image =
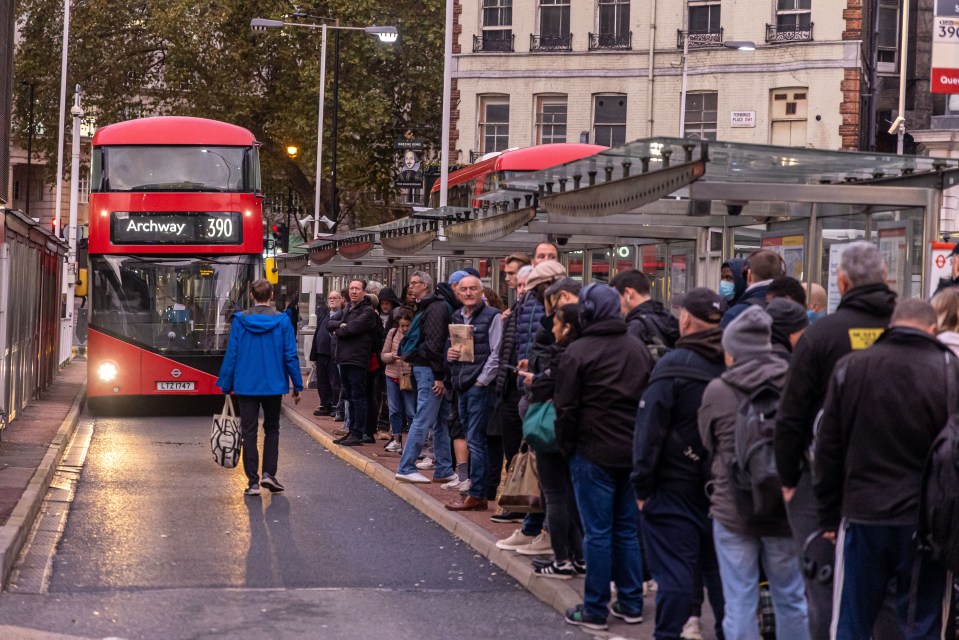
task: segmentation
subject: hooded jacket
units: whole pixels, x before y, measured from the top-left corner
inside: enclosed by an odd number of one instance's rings
[[[251,396],[274,396],[288,393],[291,380],[295,392],[302,391],[303,385],[295,335],[288,316],[269,306],[257,305],[245,312],[233,315],[226,354],[216,384],[226,394],[232,393]]]
[[[660,337],[667,347],[673,348],[680,336],[678,320],[658,301],[650,299],[646,301],[629,311],[626,316],[627,328],[628,333],[638,339],[645,344],[649,344],[655,337]]]
[[[730,305],[724,314],[719,327],[724,328],[730,324],[736,317],[748,308],[755,305],[763,309],[767,306],[766,296],[769,284],[767,281],[765,284],[759,284],[745,290],[743,294],[735,304]]]
[[[916,526],[922,473],[933,441],[945,425],[950,401],[947,395],[948,366],[957,376],[957,362],[947,346],[922,331],[904,327],[893,327],[884,333],[871,348],[845,356],[836,365],[829,387],[816,444],[813,486],[819,508],[820,525],[826,530],[836,530],[841,516],[853,522],[890,526]]]
[[[381,320],[384,330],[384,335],[392,329],[395,325],[393,318],[393,311],[402,306],[400,301],[393,290],[387,287],[380,290],[378,297],[378,304],[376,310]],[[380,305],[384,302],[391,302],[394,310],[387,314],[382,313]]]
[[[381,360],[385,365],[385,375],[390,378],[397,380],[404,374],[411,374],[411,368],[409,364],[400,359],[395,358],[393,355],[399,352],[400,344],[405,334],[401,332],[398,325],[389,330],[385,339],[383,349],[380,355]]]
[[[642,396],[636,416],[633,446],[633,472],[631,477],[638,499],[645,500],[654,492],[661,489],[686,493],[698,498],[704,495],[704,486],[708,476],[706,453],[700,438],[697,421],[697,411],[707,384],[725,371],[721,339],[722,333],[719,328],[688,335],[680,339],[675,350],[664,355],[656,364],[647,387]]]
[[[782,358],[772,353],[738,361],[717,379],[710,383],[706,389],[698,413],[699,434],[709,457],[711,473],[710,515],[729,531],[745,535],[766,536],[791,536],[791,531],[785,515],[778,521],[758,526],[747,524],[739,514],[730,486],[730,470],[735,453],[735,435],[737,416],[740,405],[747,396],[765,384],[771,384],[781,389],[785,382],[788,365]]]
[[[447,283],[439,283],[436,288],[435,292],[420,300],[418,307],[418,314],[424,314],[420,322],[421,341],[417,350],[407,355],[405,360],[409,365],[431,367],[435,380],[444,380],[445,374],[446,351],[445,347],[449,334],[448,326],[452,316],[452,311],[462,306]]]
[[[814,420],[824,402],[830,376],[837,361],[851,351],[865,349],[873,343],[887,326],[896,304],[896,294],[883,283],[855,287],[845,293],[836,312],[816,322],[806,330],[793,351],[790,370],[777,415],[775,441],[777,469],[784,487],[796,487],[799,482],[807,450],[812,441]]]
[[[734,294],[732,299],[727,301],[727,306],[731,307],[740,301],[747,287],[747,283],[742,273],[745,259],[732,259],[721,264],[721,268],[728,267],[732,272],[734,280]]]
[[[637,406],[653,365],[652,357],[644,345],[626,333],[626,323],[620,318],[611,318],[597,321],[585,327],[580,337],[569,345],[561,359],[556,376],[554,396],[555,426],[558,445],[567,457],[577,453],[598,466],[614,469],[630,469],[632,465],[631,449]]]
[[[378,337],[382,329],[378,315],[375,311],[368,296],[364,296],[360,302],[352,304],[346,309],[342,319],[334,317],[328,321],[328,328],[335,333],[337,341],[335,360],[338,365],[360,366],[365,370],[369,367],[374,349],[378,348]]]

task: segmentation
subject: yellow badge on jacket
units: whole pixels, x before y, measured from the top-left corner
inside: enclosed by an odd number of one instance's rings
[[[852,350],[861,350],[866,349],[873,345],[884,331],[882,328],[852,328],[848,330]]]

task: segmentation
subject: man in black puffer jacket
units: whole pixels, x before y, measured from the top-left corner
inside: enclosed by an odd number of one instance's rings
[[[811,325],[796,344],[776,420],[775,443],[777,471],[782,484],[794,540],[802,549],[808,537],[820,528],[813,496],[807,451],[813,441],[813,427],[816,416],[823,405],[830,377],[837,361],[847,353],[869,348],[886,328],[895,307],[896,295],[885,283],[886,266],[878,248],[872,243],[861,241],[850,244],[842,253],[838,270],[838,285],[842,298],[837,311]],[[830,622],[832,615],[832,587],[814,578],[806,579],[810,636],[814,640],[830,637]]]
[[[365,292],[366,283],[360,280],[355,280],[350,283],[348,291],[350,302],[342,319],[332,318],[328,321],[328,328],[335,333],[337,340],[335,358],[341,372],[341,382],[349,405],[350,417],[350,433],[334,442],[344,446],[363,445],[367,422],[367,376],[374,347],[375,337],[374,332],[380,330],[380,320]]]
[[[673,348],[680,335],[679,325],[676,319],[663,304],[651,298],[651,289],[648,277],[641,272],[634,269],[627,269],[617,274],[610,283],[620,294],[622,311],[625,316],[628,332],[660,355]]]
[[[680,314],[677,348],[663,356],[657,363],[641,400],[635,421],[632,482],[643,513],[643,527],[651,572],[658,585],[656,597],[656,638],[679,638],[688,619],[698,617],[702,601],[701,584],[706,583],[716,621],[717,637],[722,634],[723,595],[708,513],[709,503],[705,489],[708,473],[705,450],[698,431],[697,414],[707,384],[725,371],[719,326],[725,307],[722,297],[708,288],[697,288],[685,295]]]
[[[652,357],[640,342],[627,334],[625,322],[621,319],[619,294],[606,284],[591,284],[582,290],[580,300],[583,333],[567,349],[561,360],[557,375],[554,399],[556,439],[561,451],[570,458],[570,470],[585,533],[584,548],[588,559],[584,603],[567,611],[566,621],[571,624],[597,630],[606,629],[607,612],[630,623],[641,623],[643,609],[642,566],[637,527],[638,513],[634,491],[630,483],[631,455],[635,417],[640,398],[653,365]],[[610,582],[615,574],[617,601],[610,603]]]

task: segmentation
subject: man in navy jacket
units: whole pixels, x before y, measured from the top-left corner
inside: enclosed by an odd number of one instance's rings
[[[226,394],[236,393],[243,437],[242,459],[248,483],[245,495],[260,496],[260,484],[275,493],[283,491],[284,487],[276,478],[278,454],[279,421],[282,396],[289,391],[289,382],[293,384],[292,398],[298,403],[303,386],[294,330],[286,315],[272,307],[273,287],[266,279],[260,279],[253,283],[250,291],[254,306],[246,312],[235,315],[232,322],[227,350],[216,385]],[[258,418],[261,405],[264,413],[264,445],[262,478],[258,475],[259,461],[257,446]]]

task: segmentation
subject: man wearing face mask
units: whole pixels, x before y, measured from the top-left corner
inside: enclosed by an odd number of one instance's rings
[[[746,260],[740,259],[732,259],[721,264],[721,277],[719,293],[728,306],[737,303],[744,293],[747,286],[743,273],[743,266]]]

